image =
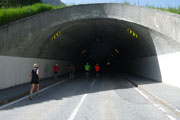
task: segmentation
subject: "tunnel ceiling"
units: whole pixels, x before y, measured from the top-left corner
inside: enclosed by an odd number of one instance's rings
[[[151,39],[148,29],[138,25],[131,23],[114,19],[83,19],[85,20],[74,21],[63,24],[59,26],[57,30],[52,33],[47,39],[43,49],[42,50],[40,56],[43,58],[49,57],[56,56],[56,59],[66,59],[70,60],[89,59],[94,59],[103,60],[113,56],[113,57],[117,57],[129,59],[143,57],[154,56],[156,55],[155,48]],[[53,40],[48,39],[59,31],[62,32]],[[133,33],[129,33],[128,29],[131,29],[138,37],[133,36]],[[84,54],[81,53],[83,50],[86,51]],[[47,52],[51,56],[47,56]]]

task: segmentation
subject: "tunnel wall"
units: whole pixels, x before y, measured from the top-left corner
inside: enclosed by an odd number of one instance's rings
[[[162,78],[163,82],[169,84],[180,88],[180,52],[175,52],[177,53],[172,53],[158,56],[159,64],[161,70]]]
[[[129,67],[129,73],[130,73],[141,76],[157,81],[169,84],[180,88],[180,61],[180,52],[176,52],[178,53],[171,53],[163,55],[156,56],[145,58],[138,59],[134,60],[128,61],[127,67]]]
[[[161,72],[160,70],[157,56],[152,56],[154,57],[150,57],[138,59],[134,60],[128,61],[127,67],[129,68],[129,72],[133,74],[145,77],[156,81],[160,81],[161,83],[162,79],[161,76]]]
[[[56,64],[60,65],[59,66],[59,75],[61,75],[67,73],[68,69],[67,70],[68,65],[69,65],[67,61],[53,60],[44,59],[30,58],[18,57],[0,56],[0,89],[2,89],[10,87],[17,85],[23,84],[31,81],[30,74],[31,71],[33,67],[33,64],[36,63],[38,64],[40,71],[40,77],[41,79],[51,77],[53,77],[54,73],[53,72],[53,66]]]
[[[155,56],[148,57],[136,59],[134,60],[128,61],[128,65],[130,69],[129,69],[131,73],[145,77],[158,81],[172,85],[178,87],[180,87],[180,78],[179,74],[180,62],[180,43],[174,40],[173,39],[161,34],[161,33],[150,30],[147,31],[149,32],[155,48],[157,53],[157,55]]]

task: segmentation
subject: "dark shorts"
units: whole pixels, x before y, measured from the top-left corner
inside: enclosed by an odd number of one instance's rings
[[[96,73],[99,73],[99,71],[96,71]]]
[[[31,84],[39,84],[39,80],[37,79],[32,79],[31,82]]]
[[[54,72],[54,74],[57,74],[59,72]]]

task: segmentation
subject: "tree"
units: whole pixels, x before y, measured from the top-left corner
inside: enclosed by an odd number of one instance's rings
[[[0,7],[15,7],[22,6],[31,5],[37,3],[41,3],[41,0],[0,0]]]

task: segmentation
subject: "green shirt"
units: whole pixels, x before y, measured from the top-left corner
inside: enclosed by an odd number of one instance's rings
[[[88,71],[90,70],[90,65],[86,64],[85,66],[85,70]]]

